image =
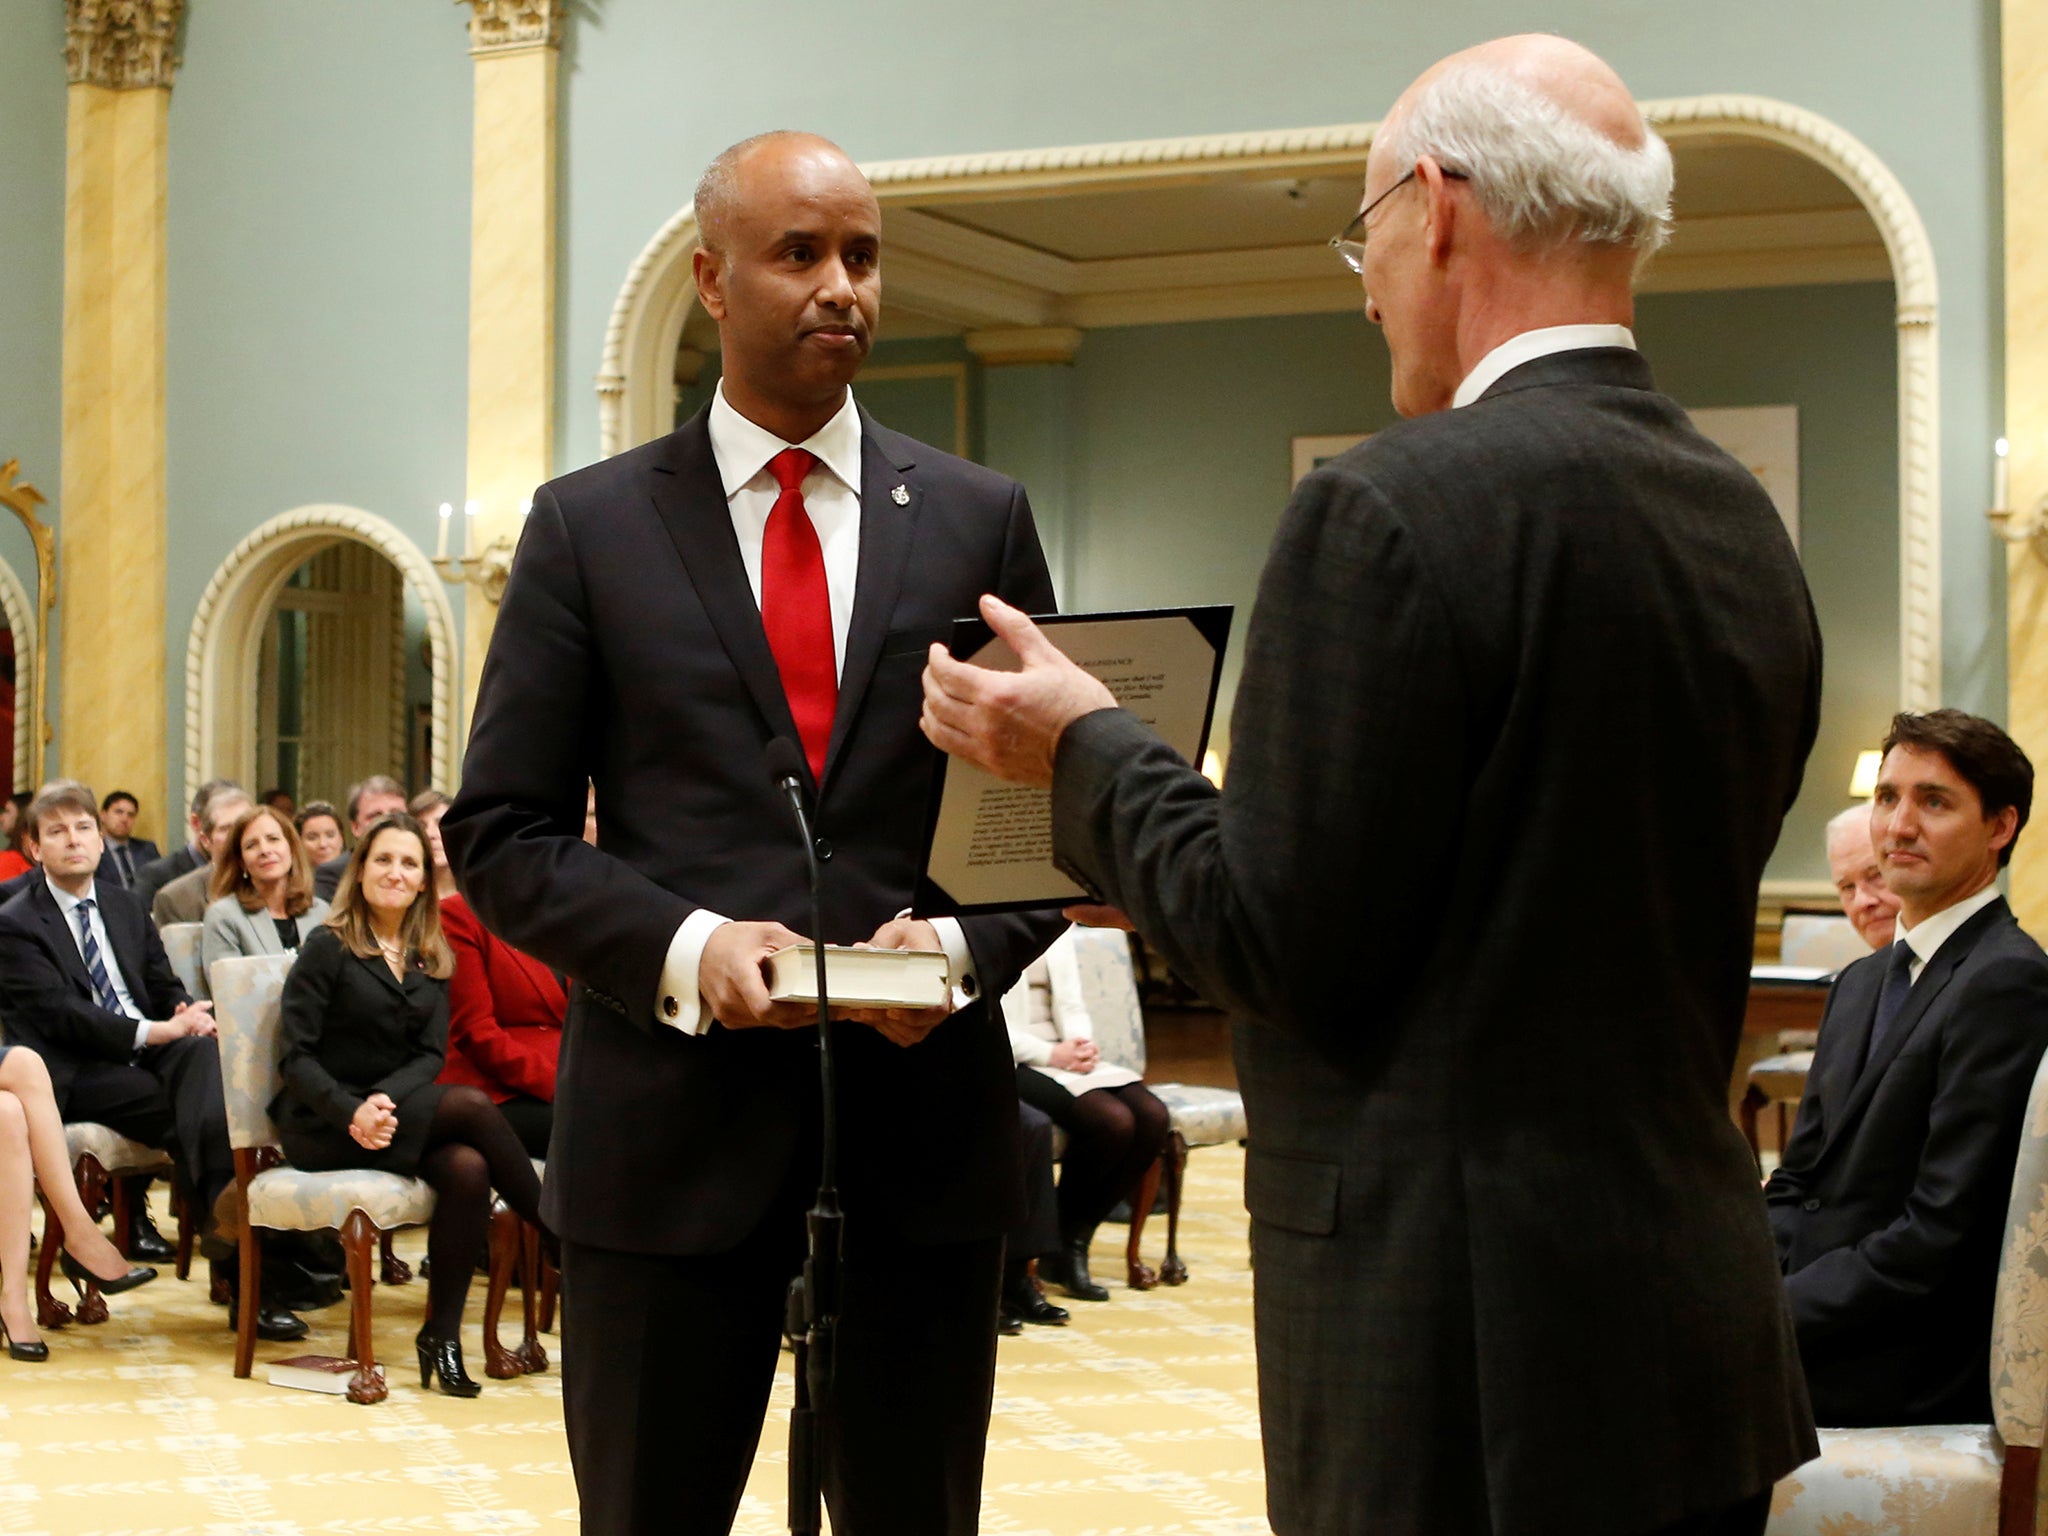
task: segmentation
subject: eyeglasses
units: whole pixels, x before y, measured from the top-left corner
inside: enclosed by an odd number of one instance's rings
[[[1367,220],[1371,213],[1396,192],[1416,178],[1418,171],[1413,167],[1363,208],[1339,235],[1332,237],[1328,243],[1354,273],[1362,275],[1368,233]],[[1440,167],[1442,176],[1449,180],[1469,180],[1468,173]]]

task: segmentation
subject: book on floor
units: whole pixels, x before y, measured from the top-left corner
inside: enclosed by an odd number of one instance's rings
[[[825,947],[829,1001],[849,1007],[891,1007],[924,1008],[943,1006],[951,993],[950,964],[944,952],[877,949],[829,945]],[[765,963],[771,1000],[779,1001],[816,1002],[815,945],[796,943],[773,952]]]
[[[269,1384],[336,1395],[345,1395],[349,1380],[358,1369],[357,1360],[310,1353],[274,1362],[266,1369]]]

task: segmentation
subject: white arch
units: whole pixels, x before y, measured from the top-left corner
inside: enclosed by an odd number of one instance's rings
[[[1936,279],[1933,252],[1924,224],[1895,174],[1865,145],[1830,120],[1788,103],[1747,95],[1717,95],[1644,102],[1643,109],[1669,140],[1724,134],[1791,149],[1829,170],[1854,191],[1882,233],[1895,280],[1899,402],[1900,698],[1904,708],[1931,709],[1941,697],[1940,465]],[[923,201],[935,196],[1045,190],[1185,177],[1191,166],[1218,171],[1252,167],[1272,174],[1361,167],[1378,124],[1366,123],[888,161],[864,166],[882,203]],[[596,386],[600,405],[600,450],[606,457],[662,434],[672,427],[674,359],[695,298],[690,256],[696,241],[694,210],[686,205],[659,229],[629,269],[609,319]]]
[[[0,558],[0,610],[13,637],[16,682],[15,697],[13,791],[33,790],[40,780],[41,762],[35,744],[37,726],[33,684],[36,646],[35,610],[26,588],[10,564]]]
[[[238,543],[214,574],[201,597],[188,641],[186,696],[185,800],[207,776],[224,774],[252,781],[256,753],[253,711],[262,629],[285,582],[307,559],[342,540],[366,544],[391,562],[424,607],[431,650],[432,723],[431,780],[438,785],[452,784],[460,675],[454,614],[444,586],[419,547],[387,520],[356,508],[325,504],[304,506],[269,519]],[[403,690],[403,645],[395,648],[393,686]]]

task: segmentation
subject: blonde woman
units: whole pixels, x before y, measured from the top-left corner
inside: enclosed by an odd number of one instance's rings
[[[396,812],[366,829],[340,879],[332,916],[305,940],[285,984],[281,1018],[283,1088],[269,1107],[284,1151],[295,1167],[315,1171],[366,1168],[423,1178],[437,1193],[427,1246],[431,1264],[427,1322],[416,1340],[423,1389],[433,1377],[450,1395],[470,1397],[482,1390],[464,1371],[458,1330],[471,1276],[484,1260],[492,1188],[521,1216],[538,1225],[539,1182],[517,1137],[489,1097],[474,1087],[436,1085],[448,1040],[448,981],[455,964],[441,929],[426,834],[414,817]]]
[[[246,808],[235,821],[215,861],[202,939],[202,961],[209,975],[214,962],[226,957],[297,952],[306,938],[329,917],[329,906],[313,893],[312,862],[290,819],[269,806]]]

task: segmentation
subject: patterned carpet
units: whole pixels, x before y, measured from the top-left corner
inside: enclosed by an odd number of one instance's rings
[[[561,1427],[559,1377],[553,1373],[486,1385],[482,1397],[465,1403],[418,1390],[408,1344],[423,1314],[425,1284],[377,1290],[376,1334],[393,1390],[374,1408],[262,1383],[263,1361],[301,1352],[342,1352],[346,1307],[313,1314],[314,1338],[294,1346],[259,1345],[256,1376],[244,1383],[232,1378],[232,1339],[198,1278],[181,1285],[169,1276],[113,1302],[108,1324],[51,1333],[52,1360],[37,1367],[0,1360],[0,1536],[310,1536],[314,1533],[573,1531],[576,1504]],[[1181,1232],[1190,1283],[1139,1294],[1115,1284],[1110,1304],[1068,1303],[1075,1323],[1002,1341],[981,1529],[1019,1536],[1230,1536],[1265,1532],[1240,1152],[1225,1146],[1193,1155]],[[785,1531],[783,1439],[790,1393],[787,1359],[735,1531],[750,1536]],[[1122,1227],[1104,1227],[1094,1257],[1097,1278],[1121,1277]],[[473,1325],[464,1344],[472,1372],[481,1378],[481,1347]],[[1146,1255],[1155,1262],[1164,1245],[1163,1218],[1153,1220]],[[417,1262],[423,1235],[407,1233],[399,1251]]]

